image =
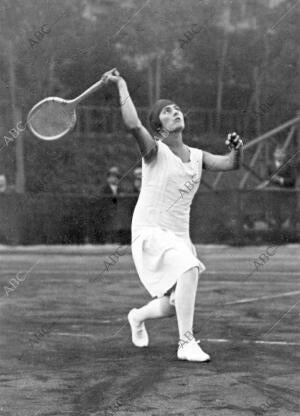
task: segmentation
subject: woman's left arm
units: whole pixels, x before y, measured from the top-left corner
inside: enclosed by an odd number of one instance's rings
[[[229,134],[225,143],[231,150],[229,154],[221,156],[222,155],[215,155],[205,151],[203,151],[203,168],[208,170],[215,171],[227,171],[239,169],[241,165],[243,156],[243,143],[239,136],[235,133]]]

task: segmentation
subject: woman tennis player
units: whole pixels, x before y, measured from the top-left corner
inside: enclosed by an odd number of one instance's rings
[[[134,212],[132,222],[132,253],[137,272],[142,283],[153,298],[149,303],[139,308],[133,309],[127,314],[132,333],[132,343],[138,347],[148,347],[149,339],[145,324],[145,320],[172,316],[176,314],[179,334],[178,359],[201,362],[209,361],[211,357],[201,349],[193,334],[193,324],[195,301],[199,274],[205,270],[205,266],[197,257],[196,249],[191,241],[189,231],[190,207],[201,180],[202,168],[217,171],[227,171],[239,168],[242,152],[242,141],[236,133],[229,134],[225,143],[231,148],[230,153],[224,156],[216,155],[185,145],[182,136],[185,125],[184,115],[178,106],[171,100],[160,100],[156,102],[150,114],[150,126],[157,135],[153,136],[142,124],[129,94],[125,81],[116,70],[113,74],[104,74],[105,81],[115,83],[119,92],[122,116],[126,127],[131,131],[137,142],[142,156],[142,187]]]

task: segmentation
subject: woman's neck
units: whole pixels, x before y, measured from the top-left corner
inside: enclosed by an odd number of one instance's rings
[[[182,140],[182,132],[180,131],[176,131],[178,132],[169,132],[167,136],[165,132],[163,135],[163,137],[162,141],[166,144],[172,149],[177,150],[175,149],[180,149],[185,146]]]

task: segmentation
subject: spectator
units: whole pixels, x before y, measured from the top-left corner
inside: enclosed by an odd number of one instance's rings
[[[108,170],[106,177],[106,184],[102,189],[103,199],[103,203],[99,220],[101,224],[100,225],[101,235],[100,242],[109,243],[125,244],[125,240],[128,241],[128,235],[129,225],[124,222],[124,215],[126,216],[124,212],[123,199],[125,198],[119,198],[124,195],[123,189],[119,184],[119,182],[121,175],[118,167],[114,166]]]
[[[99,229],[101,238],[100,239],[100,243],[114,243],[118,242],[118,222],[117,218],[118,202],[117,196],[119,195],[119,184],[120,172],[118,167],[114,166],[108,170],[106,177],[106,183],[103,187],[101,191],[103,195],[103,200],[98,220],[99,220]]]
[[[108,195],[113,195],[113,197],[117,196],[119,192],[119,188],[118,184],[120,177],[120,175],[119,168],[114,166],[109,169],[106,176],[106,181],[107,181],[106,185],[102,188],[102,193]],[[116,198],[113,198],[113,200],[116,201]]]
[[[4,174],[1,174],[0,177],[0,193],[3,193],[7,191],[7,183],[6,178]]]
[[[285,150],[277,146],[272,157],[274,157],[273,162],[269,167],[269,173],[270,181],[269,188],[275,189],[269,195],[269,204],[270,208],[269,225],[277,231],[281,229],[286,224],[291,231],[294,231],[296,227],[296,207],[297,203],[296,194],[292,192],[288,192],[284,193],[279,191],[286,188],[291,190],[295,188],[296,178],[295,170],[287,157]]]
[[[274,158],[273,162],[269,167],[270,185],[283,188],[291,188],[295,187],[296,177],[294,169],[288,161],[285,150],[277,146],[274,152]]]

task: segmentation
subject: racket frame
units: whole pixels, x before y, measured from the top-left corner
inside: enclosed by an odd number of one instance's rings
[[[77,118],[76,108],[79,103],[93,93],[99,89],[104,85],[105,85],[105,81],[102,76],[100,80],[95,83],[82,93],[78,96],[70,100],[66,100],[59,97],[48,97],[40,101],[34,105],[28,114],[26,124],[28,124],[30,130],[34,135],[40,139],[49,141],[58,139],[62,137],[72,130],[76,124]],[[46,136],[42,135],[34,129],[30,121],[30,120],[36,112],[37,109],[46,102],[50,102],[51,101],[59,102],[69,106],[73,107],[74,121],[70,127],[66,130],[61,133],[54,136]],[[119,75],[115,67],[113,69],[107,72],[106,75],[112,74],[115,75]]]

